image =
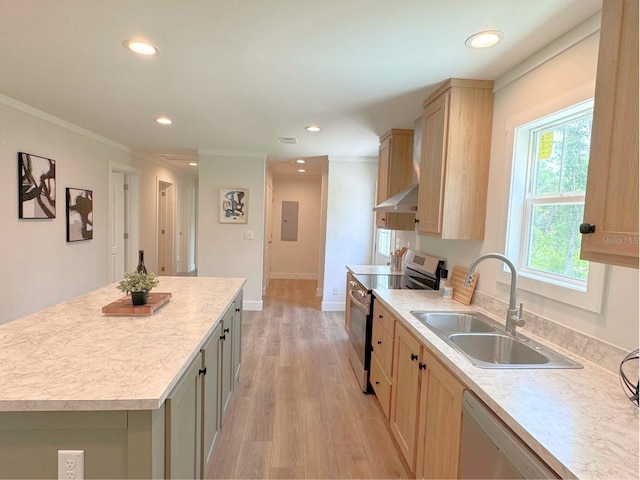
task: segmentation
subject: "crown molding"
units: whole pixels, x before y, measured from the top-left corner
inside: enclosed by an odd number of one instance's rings
[[[131,148],[121,144],[102,136],[76,125],[61,119],[43,111],[2,94],[0,94],[0,103],[6,106],[22,112],[40,119],[97,141],[128,153],[131,153]]]

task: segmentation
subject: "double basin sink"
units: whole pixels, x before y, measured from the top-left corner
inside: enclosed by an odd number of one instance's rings
[[[412,311],[411,314],[475,365],[482,368],[582,368],[581,365],[553,350],[518,333],[515,337],[506,333],[497,322],[478,312],[446,312]]]

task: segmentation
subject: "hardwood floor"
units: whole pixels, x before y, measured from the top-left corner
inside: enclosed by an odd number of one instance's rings
[[[347,358],[348,338],[344,328],[344,312],[321,312],[320,298],[315,296],[316,282],[307,280],[272,280],[264,300],[264,310],[260,312],[244,312],[242,374],[208,473],[208,478],[281,478],[315,478],[409,478],[387,427],[385,418],[375,396],[362,394]]]

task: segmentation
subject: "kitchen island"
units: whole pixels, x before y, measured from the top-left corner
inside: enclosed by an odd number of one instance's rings
[[[85,477],[138,478],[180,477],[184,472],[197,474],[205,468],[214,446],[226,407],[240,370],[240,334],[243,278],[161,277],[156,292],[171,292],[171,300],[150,316],[110,316],[102,313],[101,308],[123,296],[113,284],[1,326],[0,335],[0,478],[56,478],[58,474],[57,450],[84,450]]]
[[[500,322],[504,322],[474,305],[468,307],[452,300],[444,300],[440,291],[426,291],[373,289],[374,297],[396,317],[463,386],[475,394],[548,465],[563,478],[599,479],[638,478],[638,409],[625,397],[617,376],[523,329],[524,334],[541,343],[550,346],[583,365],[583,369],[485,369],[476,367],[410,313],[415,310],[432,311],[463,311],[478,310]],[[363,271],[357,267],[350,267],[350,271]]]

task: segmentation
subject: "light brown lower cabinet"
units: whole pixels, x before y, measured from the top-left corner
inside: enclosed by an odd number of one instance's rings
[[[373,307],[372,347],[370,381],[387,419],[389,419],[391,404],[391,394],[393,386],[393,372],[392,374],[394,340],[393,336],[395,320],[389,312],[376,301]]]
[[[394,347],[394,366],[393,370],[394,386],[392,393],[390,424],[392,434],[407,463],[413,472],[415,469],[415,463],[418,416],[418,407],[420,399],[420,389],[421,371],[418,365],[422,363],[421,355],[422,349],[420,342],[398,321],[395,328]]]
[[[423,360],[427,367],[423,372],[419,416],[416,464],[416,478],[432,479],[459,478],[459,459],[462,417],[462,396],[465,388],[452,373],[447,370],[436,358],[425,349],[423,353]]]
[[[395,327],[393,385],[390,418],[391,431],[408,465],[418,478],[458,478],[461,422],[462,418],[462,394],[465,387],[401,322],[397,322]]]

